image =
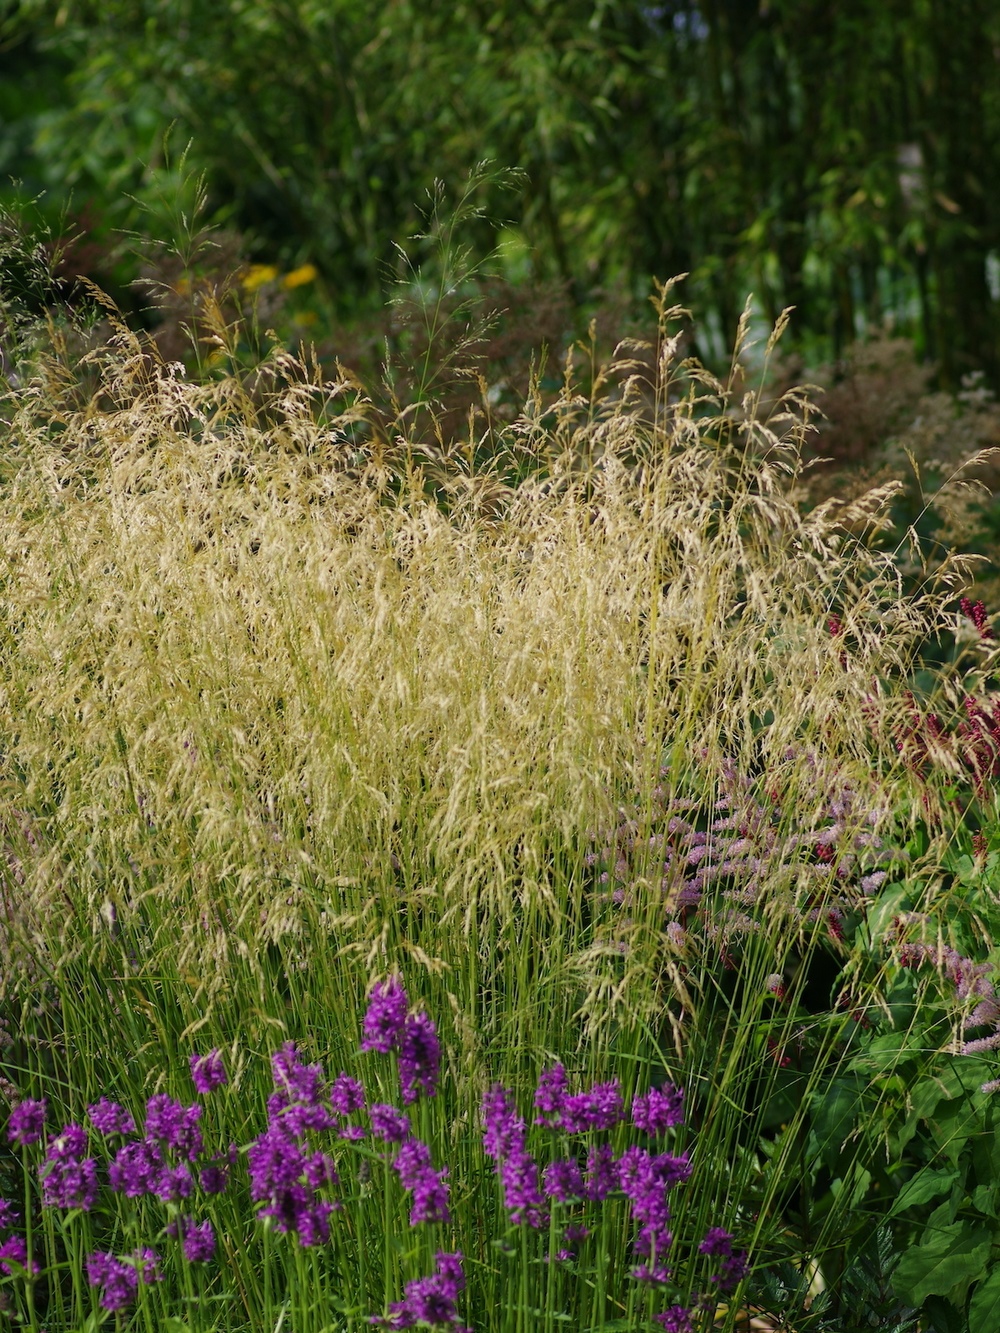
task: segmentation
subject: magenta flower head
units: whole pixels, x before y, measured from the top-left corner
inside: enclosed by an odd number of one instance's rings
[[[363,1035],[361,1050],[388,1053],[398,1045],[405,1023],[408,1006],[408,998],[399,978],[393,975],[383,984],[376,984],[371,993],[368,1008],[363,1021]]]
[[[410,1122],[408,1116],[391,1105],[376,1103],[371,1106],[370,1111],[371,1128],[373,1136],[387,1142],[403,1143],[410,1131]]]
[[[481,1110],[483,1126],[483,1146],[487,1155],[499,1162],[505,1158],[513,1151],[523,1148],[526,1134],[525,1121],[518,1116],[512,1094],[500,1084],[495,1084],[483,1096]]]
[[[14,1276],[16,1271],[10,1264],[18,1265],[20,1270],[27,1270],[27,1245],[25,1239],[20,1236],[10,1236],[0,1247],[0,1270],[9,1275]],[[40,1270],[40,1266],[37,1260],[32,1260],[32,1275],[38,1276]]]
[[[192,1079],[197,1094],[204,1095],[226,1084],[228,1080],[221,1053],[218,1049],[212,1049],[209,1053],[203,1056],[193,1053],[190,1057],[190,1067]]]
[[[342,1072],[333,1082],[330,1092],[330,1102],[333,1109],[338,1115],[347,1116],[363,1108],[365,1104],[365,1091],[363,1085],[357,1080]]]
[[[436,1095],[440,1068],[440,1045],[434,1022],[424,1012],[405,1018],[399,1045],[399,1069],[403,1103],[409,1105],[416,1101],[421,1090],[429,1099]]]
[[[87,1107],[87,1114],[95,1130],[103,1136],[108,1137],[116,1134],[127,1136],[136,1133],[136,1127],[132,1116],[118,1104],[102,1097],[98,1102]]]
[[[693,1333],[690,1310],[678,1305],[674,1305],[664,1312],[654,1316],[654,1322],[658,1324],[668,1333]]]
[[[8,1139],[17,1146],[28,1146],[38,1141],[43,1131],[47,1107],[46,1098],[36,1100],[26,1099],[13,1108],[8,1123]]]
[[[50,1140],[46,1157],[39,1170],[42,1185],[43,1206],[89,1211],[95,1203],[98,1191],[96,1161],[92,1158],[86,1158],[86,1134],[80,1125],[72,1124],[64,1127],[59,1135]]]
[[[625,1115],[619,1083],[617,1079],[606,1083],[595,1084],[589,1091],[563,1098],[558,1124],[567,1133],[582,1133],[592,1129],[606,1130],[623,1120]]]
[[[145,1248],[126,1260],[119,1259],[111,1253],[95,1253],[87,1257],[86,1264],[88,1285],[101,1288],[99,1303],[104,1310],[114,1312],[126,1309],[135,1299],[141,1274],[143,1283],[148,1284],[162,1277],[158,1265],[158,1257],[153,1249]]]
[[[147,1103],[146,1138],[158,1140],[188,1160],[193,1161],[201,1151],[203,1146],[201,1132],[198,1125],[203,1109],[199,1104],[185,1106],[164,1094],[154,1094]]]
[[[540,1074],[534,1101],[535,1108],[539,1113],[535,1119],[535,1124],[541,1125],[550,1123],[547,1117],[557,1117],[561,1114],[568,1091],[568,1083],[565,1069],[562,1064],[556,1064]]]
[[[174,1237],[181,1236],[184,1257],[188,1264],[210,1262],[215,1252],[215,1235],[210,1221],[197,1223],[190,1216],[170,1222],[166,1233]]]
[[[635,1127],[651,1135],[658,1135],[683,1123],[683,1089],[668,1083],[659,1088],[653,1088],[644,1096],[639,1096],[634,1099],[632,1107],[632,1119]]]

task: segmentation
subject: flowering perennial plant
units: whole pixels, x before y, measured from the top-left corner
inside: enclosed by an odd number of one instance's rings
[[[679,1246],[669,1196],[691,1173],[689,1153],[665,1150],[661,1139],[683,1127],[683,1090],[670,1083],[644,1091],[627,1108],[618,1079],[574,1091],[563,1064],[542,1069],[533,1095],[534,1119],[530,1129],[512,1090],[496,1083],[482,1098],[482,1145],[494,1165],[510,1225],[544,1243],[543,1228],[552,1223],[545,1262],[563,1267],[581,1262],[581,1250],[604,1222],[620,1234],[622,1204],[631,1217],[634,1291],[684,1297],[674,1271]],[[191,1292],[191,1271],[211,1263],[217,1255],[218,1217],[199,1215],[191,1200],[208,1201],[228,1189],[237,1160],[236,1148],[210,1155],[204,1143],[201,1103],[188,1105],[159,1092],[148,1099],[141,1126],[124,1107],[103,1098],[87,1108],[89,1129],[74,1121],[46,1138],[46,1101],[21,1102],[11,1114],[7,1137],[28,1147],[44,1139],[38,1173],[42,1207],[91,1218],[104,1177],[121,1210],[126,1200],[157,1200],[166,1208],[167,1221],[158,1234],[173,1241],[165,1260],[151,1246],[140,1244],[128,1254],[86,1246],[85,1273],[101,1309],[119,1316],[133,1305],[143,1290],[181,1265]],[[293,1041],[284,1043],[271,1057],[272,1085],[265,1128],[245,1150],[250,1198],[268,1231],[287,1237],[291,1255],[325,1250],[332,1244],[331,1220],[364,1197],[352,1192],[354,1181],[367,1181],[373,1163],[382,1163],[386,1192],[393,1178],[410,1197],[409,1227],[451,1227],[450,1168],[435,1165],[431,1144],[413,1133],[410,1114],[388,1101],[369,1103],[361,1080],[343,1071],[328,1084],[321,1063],[307,1063]],[[434,1023],[425,1013],[411,1014],[402,984],[396,978],[373,990],[364,1025],[363,1052],[397,1056],[400,1100],[436,1094],[441,1048]],[[459,1301],[466,1284],[462,1250],[440,1248],[432,1272],[404,1280],[402,1299],[393,1300],[387,1275],[385,1313],[367,1315],[368,1323],[390,1330],[427,1326],[471,1333],[460,1320]],[[702,1295],[669,1305],[655,1320],[663,1329],[688,1330],[697,1310],[712,1308],[719,1293],[731,1293],[747,1273],[747,1260],[727,1231],[714,1226],[691,1252],[716,1262]],[[13,1204],[0,1198],[0,1271],[30,1281],[39,1267],[31,1257],[30,1236],[1,1235],[18,1220]],[[217,1051],[189,1059],[197,1095],[209,1095],[228,1081]],[[90,1148],[94,1138],[106,1145],[104,1167]],[[348,1175],[343,1155],[362,1157]],[[342,1120],[355,1117],[351,1135],[345,1138]],[[353,1219],[344,1226],[344,1236],[359,1234]],[[546,1154],[545,1139],[560,1146]]]

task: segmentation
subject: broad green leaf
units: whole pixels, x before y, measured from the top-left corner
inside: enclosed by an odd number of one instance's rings
[[[1000,1268],[977,1285],[973,1293],[969,1309],[969,1333],[995,1333],[1000,1327]]]
[[[935,1169],[923,1168],[903,1185],[889,1213],[889,1217],[893,1217],[910,1207],[924,1203],[945,1193],[951,1189],[959,1178],[959,1172],[951,1168]]]
[[[947,1295],[960,1283],[980,1277],[985,1272],[991,1247],[991,1234],[983,1228],[972,1228],[963,1222],[955,1222],[932,1235],[924,1244],[911,1248],[903,1254],[893,1274],[892,1287],[897,1296],[918,1309],[929,1295]]]

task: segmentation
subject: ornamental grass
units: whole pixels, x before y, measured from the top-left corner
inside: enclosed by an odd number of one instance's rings
[[[471,414],[466,438],[441,437],[430,398],[381,407],[345,369],[333,378],[279,346],[248,370],[238,329],[217,322],[212,366],[192,380],[110,311],[102,338],[38,330],[6,388],[0,495],[3,1090],[8,1154],[0,1164],[2,1301],[15,1327],[337,1332],[427,1325],[492,1331],[734,1328],[786,1317],[766,1296],[768,1273],[798,1274],[794,1299],[815,1318],[846,1262],[874,1166],[847,1131],[831,1160],[813,1123],[826,1091],[869,1039],[913,1028],[887,998],[900,975],[935,959],[931,938],[949,897],[932,876],[955,831],[955,763],[929,738],[938,773],[919,770],[899,738],[914,722],[905,687],[922,643],[958,618],[972,557],[949,557],[917,597],[903,598],[894,559],[855,535],[883,528],[895,482],[849,503],[797,509],[811,403],[795,390],[768,412],[745,364],[746,321],[727,382],[682,359],[669,285],[658,292],[655,337],[598,368],[570,349],[561,388],[533,393],[509,422]]]

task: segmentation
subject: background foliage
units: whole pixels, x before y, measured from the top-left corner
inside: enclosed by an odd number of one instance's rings
[[[342,315],[378,305],[400,262],[394,247],[415,229],[417,207],[436,178],[453,190],[485,158],[522,171],[517,192],[495,197],[478,229],[473,244],[485,255],[499,240],[508,275],[518,281],[559,278],[576,298],[645,297],[651,275],[693,274],[687,294],[705,325],[702,354],[724,356],[748,288],[769,322],[788,303],[798,307],[792,331],[814,354],[835,355],[859,332],[891,319],[940,365],[947,386],[977,366],[996,377],[1000,15],[986,0],[917,1],[708,0],[701,6],[593,0],[522,0],[430,6],[396,0],[229,0],[208,6],[185,0],[21,0],[6,11],[0,87],[0,173],[18,178],[22,195],[46,190],[48,209],[66,207],[87,232],[87,248],[72,261],[103,280],[125,281],[135,270],[108,255],[117,228],[137,227],[159,238],[172,222],[164,216],[165,130],[207,171],[213,216],[244,234],[253,258],[285,266],[316,263],[324,295]]]

